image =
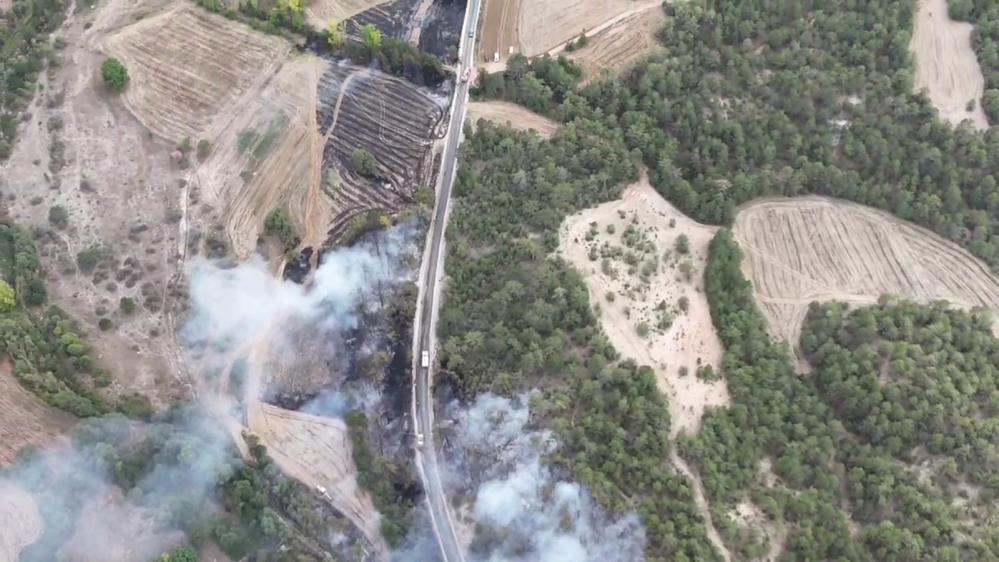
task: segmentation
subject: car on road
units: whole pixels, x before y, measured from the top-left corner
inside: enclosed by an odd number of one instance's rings
[[[427,368],[430,366],[429,353],[427,350],[423,350],[421,356],[421,365],[423,368]]]
[[[425,442],[423,433],[417,433],[416,436],[416,445],[419,449],[423,447]]]
[[[474,30],[470,30],[468,34],[469,39],[474,37]]]

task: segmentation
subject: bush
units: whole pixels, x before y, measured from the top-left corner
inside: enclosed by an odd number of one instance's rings
[[[101,318],[98,323],[98,327],[99,327],[101,331],[110,331],[113,327],[113,322],[108,318]]]
[[[276,209],[267,216],[264,226],[264,232],[265,236],[273,236],[279,239],[283,244],[286,251],[293,249],[299,244],[300,239],[289,217],[283,209]]]
[[[351,158],[351,168],[357,173],[364,176],[374,176],[377,170],[377,164],[373,155],[368,151],[362,148],[359,148],[353,151]]]
[[[66,228],[68,225],[68,212],[63,206],[55,205],[49,209],[48,219],[50,223],[57,228],[62,229]]]
[[[16,305],[16,299],[14,289],[5,281],[0,280],[0,311],[6,312],[12,310]]]
[[[101,66],[101,74],[104,82],[113,92],[120,92],[124,90],[129,80],[128,71],[120,61],[113,57],[108,57]]]
[[[681,234],[675,241],[674,247],[678,254],[684,255],[689,253],[689,238],[685,235]]]
[[[119,302],[119,308],[124,315],[130,315],[134,313],[137,307],[135,300],[129,297],[122,297]]]
[[[88,273],[94,270],[101,258],[101,253],[99,249],[95,247],[91,247],[82,251],[77,254],[77,264],[81,271]]]
[[[211,152],[212,148],[211,143],[205,139],[200,139],[197,145],[197,156],[198,160],[202,162],[207,159]]]

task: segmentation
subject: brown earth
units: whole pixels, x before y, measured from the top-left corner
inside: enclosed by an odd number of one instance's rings
[[[67,431],[75,424],[76,420],[73,416],[49,406],[19,384],[13,376],[9,359],[5,357],[0,364],[0,467],[8,466],[23,447],[46,444]],[[0,539],[0,554],[4,551]],[[1,555],[0,560],[6,560]]]
[[[307,24],[317,30],[324,30],[331,21],[341,22],[373,7],[386,3],[391,0],[314,0],[308,2],[305,11]]]
[[[214,137],[214,119],[227,108],[232,107],[242,94],[256,87],[271,74],[271,69],[291,48],[285,40],[256,32],[246,26],[205,11],[183,1],[166,12],[139,21],[108,37],[104,45],[106,52],[120,59],[129,71],[131,81],[124,94],[125,104],[148,129],[167,140],[177,142],[186,136],[194,140],[205,137]]]
[[[919,0],[914,20],[914,28],[910,49],[914,51],[916,63],[915,86],[917,91],[924,89],[943,119],[957,125],[966,119],[970,120],[975,128],[982,130],[989,128],[988,120],[980,104],[984,86],[984,78],[972,46],[973,24],[954,21],[949,18],[947,0]],[[972,110],[968,110],[968,103],[973,103]]]
[[[479,49],[482,62],[493,62],[495,53],[499,53],[500,62],[506,60],[511,53],[511,47],[514,54],[522,50],[519,33],[520,29],[519,23],[522,0],[484,0],[485,4],[482,10],[482,20]]]
[[[468,122],[474,126],[479,119],[485,119],[500,124],[507,125],[517,130],[536,130],[542,138],[550,138],[558,128],[558,123],[542,115],[536,113],[516,104],[499,101],[491,101],[487,102],[470,102],[467,107],[468,115]]]
[[[642,10],[631,13],[600,32],[589,36],[589,42],[586,47],[565,54],[583,68],[584,83],[607,71],[617,72],[624,69],[630,64],[659,45],[655,34],[663,27],[667,15],[660,4],[653,4]]]
[[[809,302],[837,300],[859,305],[873,304],[881,294],[892,294],[920,301],[945,300],[964,308],[980,306],[999,312],[999,282],[986,265],[959,246],[927,230],[868,207],[821,197],[804,197],[792,199],[770,199],[748,204],[738,211],[734,228],[735,237],[746,256],[743,262],[744,274],[752,281],[757,302],[768,319],[772,333],[795,347]]]
[[[528,2],[522,3],[518,22],[521,46],[523,54],[530,57],[542,54],[578,36],[585,31],[590,32],[602,24],[629,10],[641,7],[648,3],[634,0],[551,0],[540,2]]]
[[[32,495],[12,482],[5,480],[0,480],[0,561],[9,562],[18,561],[20,552],[27,546],[36,541],[41,534],[43,526],[43,522],[36,503]]]

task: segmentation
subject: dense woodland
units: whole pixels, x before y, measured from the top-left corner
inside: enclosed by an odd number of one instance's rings
[[[902,1],[784,3],[722,0],[668,6],[671,16],[660,37],[667,51],[622,75],[575,91],[578,74],[569,60],[513,60],[509,72],[485,76],[475,94],[512,100],[564,122],[551,141],[482,123],[464,145],[449,233],[448,290],[441,316],[441,365],[449,383],[469,398],[484,391],[509,392],[541,386],[536,422],[554,428],[562,445],[552,459],[588,485],[603,505],[640,511],[647,527],[651,559],[709,559],[716,555],[705,539],[702,520],[691,510],[688,486],[665,466],[668,425],[662,399],[644,368],[621,362],[596,325],[593,308],[577,275],[552,255],[562,219],[574,211],[615,197],[642,164],[665,197],[700,221],[730,223],[739,204],[762,195],[826,194],[876,206],[929,227],[962,244],[994,266],[999,266],[999,134],[943,124],[925,98],[912,92],[913,62],[908,51],[914,3]],[[932,321],[935,341],[910,332],[895,334],[900,374],[930,355],[938,361],[960,351],[966,359],[943,369],[952,379],[935,387],[926,373],[872,396],[849,395],[834,371],[817,370],[814,380],[795,374],[788,348],[772,342],[739,265],[742,254],[726,230],[712,244],[706,283],[714,320],[726,348],[723,370],[733,399],[731,408],[709,412],[699,435],[680,439],[680,451],[701,473],[717,527],[738,559],[764,555],[770,547],[764,534],[734,524],[727,510],[749,498],[787,534],[782,560],[987,560],[999,557],[995,528],[967,523],[967,510],[984,510],[951,503],[961,479],[991,499],[991,473],[995,473],[992,422],[967,419],[992,415],[992,379],[976,366],[992,356],[979,320],[904,304],[905,313],[878,309],[870,314],[919,318],[943,314],[950,322]],[[868,353],[848,337],[825,362],[863,365]],[[806,328],[813,354],[833,337],[817,323]],[[863,417],[848,399],[872,401],[882,397],[874,418]],[[922,461],[940,463],[943,481],[916,468]],[[900,397],[911,388],[934,390],[940,396]],[[967,18],[983,18],[992,4],[983,2]],[[981,30],[975,35],[978,52],[990,48]],[[938,350],[947,341],[959,342],[956,350]],[[925,442],[925,458],[911,445]],[[889,344],[870,341],[880,351]]]

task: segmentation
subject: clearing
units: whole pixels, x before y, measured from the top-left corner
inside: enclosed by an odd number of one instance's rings
[[[865,206],[821,197],[804,197],[791,199],[768,199],[748,204],[739,210],[734,224],[734,235],[745,254],[743,269],[747,279],[752,281],[757,302],[768,320],[772,334],[796,347],[809,302],[837,300],[857,305],[873,304],[881,294],[891,294],[923,302],[943,299],[963,308],[982,306],[999,312],[999,284],[986,265],[959,246],[927,230]]]
[[[640,181],[628,187],[621,198],[570,216],[561,227],[559,252],[582,275],[592,303],[598,303],[600,322],[610,341],[623,356],[652,367],[656,372],[659,389],[667,396],[671,421],[671,439],[682,433],[696,434],[704,411],[710,407],[725,407],[729,401],[728,391],[720,372],[723,349],[711,320],[709,307],[703,287],[703,270],[706,263],[708,246],[718,228],[697,223],[677,210],[652,188],[644,174]],[[732,559],[712,523],[710,511],[698,476],[674,450],[670,460],[679,472],[691,481],[696,504],[705,520],[709,538],[726,561]],[[683,236],[687,243],[677,242]]]
[[[12,365],[6,356],[0,365],[0,468],[9,465],[14,459],[19,450],[27,446],[44,444],[65,433],[76,421],[73,416],[49,406],[19,384],[11,373]],[[8,560],[1,555],[4,551],[3,540],[0,540],[0,560]],[[0,502],[5,495],[0,491]]]
[[[971,23],[954,21],[949,18],[947,0],[919,0],[910,48],[914,51],[916,62],[915,87],[917,91],[925,89],[929,98],[943,119],[957,125],[968,118],[979,130],[989,129],[988,120],[981,106],[981,99],[984,87],[984,78],[971,43],[973,28]]]
[[[589,35],[589,42],[585,47],[565,54],[583,68],[584,83],[598,76],[605,71],[620,71],[639,58],[658,46],[656,34],[663,26],[667,15],[660,4],[653,4],[642,10],[629,14],[598,33]]]
[[[27,546],[36,541],[41,535],[43,524],[37,505],[32,495],[12,482],[5,480],[0,480],[0,561],[15,561],[19,559],[20,552]]]
[[[617,18],[625,17],[625,14],[643,11],[651,6],[661,6],[661,2],[640,2],[633,0],[553,0],[542,2],[527,2],[521,4],[519,26],[522,51],[525,56],[532,57],[548,52],[581,35],[584,31],[588,34],[597,33]]]
[[[479,119],[485,119],[500,124],[507,125],[516,130],[536,130],[542,138],[550,138],[558,128],[558,123],[544,116],[529,110],[520,105],[501,101],[490,101],[486,102],[470,102],[467,107],[468,113],[468,121],[474,127]]]
[[[582,273],[592,302],[599,303],[601,323],[610,340],[623,355],[655,368],[660,389],[669,399],[673,437],[681,432],[696,433],[705,408],[728,405],[728,393],[723,380],[702,380],[697,373],[699,366],[710,366],[719,376],[723,349],[712,324],[706,296],[703,291],[703,269],[706,262],[707,247],[717,228],[696,223],[671,206],[644,179],[626,189],[622,198],[572,215],[562,226],[560,251],[570,264]],[[685,253],[676,251],[676,240],[682,235],[687,237],[689,250]]]
[[[185,3],[179,3],[173,9],[131,25],[106,40],[105,50],[122,61],[129,70],[131,81],[124,94],[125,104],[147,128],[167,140],[176,142],[185,137],[195,140],[207,135],[215,118],[226,108],[231,107],[254,83],[270,75],[269,71],[291,47],[286,41],[254,31],[248,27]]]

